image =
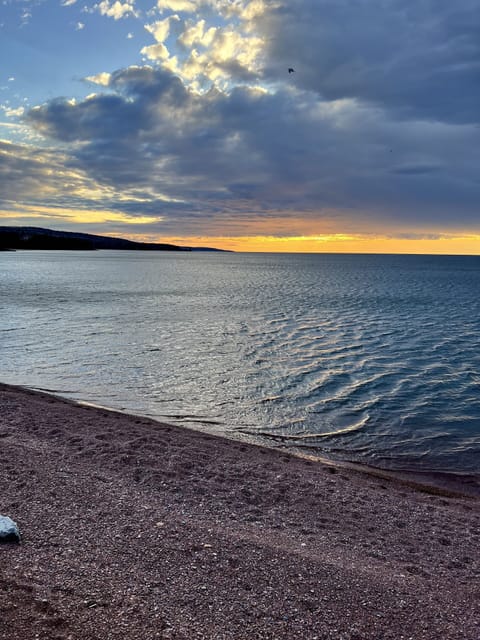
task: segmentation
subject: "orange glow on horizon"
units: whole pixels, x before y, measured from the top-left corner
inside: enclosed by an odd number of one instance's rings
[[[179,236],[171,237],[136,234],[128,234],[129,238],[140,241],[163,242],[185,246],[200,247],[210,247],[241,252],[319,253],[366,253],[409,254],[480,255],[480,234],[458,235],[441,235],[437,238],[399,238],[383,236],[344,234],[331,234],[308,236],[279,237],[273,236],[240,236],[234,237],[212,236]]]

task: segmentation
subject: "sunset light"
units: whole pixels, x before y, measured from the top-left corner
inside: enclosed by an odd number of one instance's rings
[[[446,7],[437,8],[434,22],[428,4],[412,5],[409,11],[397,11],[393,2],[356,3],[244,0],[76,2],[4,1],[2,9],[0,55],[9,62],[0,81],[0,221],[6,225],[34,225],[126,237],[143,237],[192,245],[199,242],[239,251],[318,252],[480,253],[478,110],[469,92],[479,92],[476,71],[468,51],[478,45],[469,29],[469,0],[453,21]],[[23,55],[25,43],[42,55]],[[448,54],[438,55],[448,43]]]
[[[0,640],[480,640],[480,0],[0,0]]]

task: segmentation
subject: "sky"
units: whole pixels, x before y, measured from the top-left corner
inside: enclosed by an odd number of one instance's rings
[[[476,0],[103,0],[0,0],[0,225],[28,225],[190,245],[207,245],[244,251],[313,251],[403,253],[480,253],[480,13]]]

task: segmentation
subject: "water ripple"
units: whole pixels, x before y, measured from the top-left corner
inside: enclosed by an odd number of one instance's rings
[[[2,279],[0,283],[0,349],[3,381],[66,390],[65,395],[201,428],[281,445],[392,468],[410,468],[422,470],[480,471],[480,260],[475,257],[223,255],[147,255],[107,252],[84,255],[19,252],[0,256]]]

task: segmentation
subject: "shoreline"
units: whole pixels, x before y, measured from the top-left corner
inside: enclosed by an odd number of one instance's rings
[[[165,422],[149,415],[138,414],[85,400],[73,399],[39,387],[31,387],[20,385],[10,385],[0,382],[0,390],[2,386],[17,388],[21,391],[31,392],[56,398],[81,407],[89,407],[116,413],[138,419],[145,419],[177,429],[185,429],[195,432],[208,434],[226,441],[235,442],[281,452],[285,454],[308,460],[338,469],[349,470],[386,480],[396,481],[419,491],[440,495],[456,497],[480,498],[480,474],[429,470],[423,471],[406,469],[392,470],[347,460],[334,459],[312,453],[306,453],[294,447],[286,449],[268,445],[268,441],[261,443],[254,443],[250,440],[221,435],[187,425],[181,425]]]
[[[0,545],[0,636],[21,640],[34,635],[41,640],[92,640],[166,638],[177,640],[360,640],[397,640],[402,637],[418,640],[471,640],[479,635],[480,615],[478,594],[480,526],[480,501],[470,497],[423,491],[399,480],[381,478],[353,469],[326,465],[279,451],[149,419],[89,406],[43,392],[0,384],[0,513],[17,521],[23,538],[20,545]]]

